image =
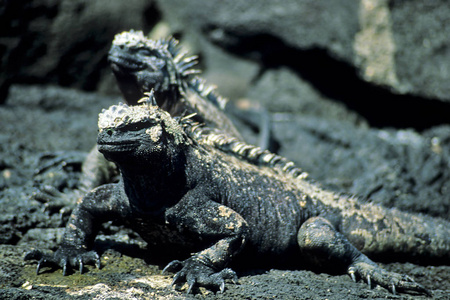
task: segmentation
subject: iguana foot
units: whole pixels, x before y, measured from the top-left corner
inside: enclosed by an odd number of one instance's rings
[[[231,268],[226,268],[218,272],[212,268],[204,264],[197,257],[192,257],[184,261],[175,260],[168,264],[163,270],[163,272],[180,270],[175,275],[171,285],[180,285],[184,283],[188,284],[187,294],[192,293],[194,286],[202,286],[211,288],[218,290],[222,293],[225,289],[225,280],[230,279],[234,283],[236,283],[238,278],[235,272]]]
[[[381,286],[389,290],[394,294],[398,291],[413,291],[425,294],[432,297],[432,293],[427,289],[415,281],[410,277],[406,275],[396,273],[387,271],[380,267],[369,263],[360,261],[354,263],[348,268],[348,272],[352,279],[356,282],[356,279],[359,278],[363,279],[369,286],[370,289],[374,283]]]
[[[88,264],[92,264],[99,268],[100,268],[100,258],[98,254],[94,251],[87,251],[76,249],[58,249],[55,253],[51,254],[42,252],[41,250],[33,250],[29,252],[25,255],[24,260],[38,260],[38,266],[37,264],[36,274],[38,275],[41,268],[46,266],[51,267],[58,267],[62,268],[63,272],[63,276],[67,275],[68,269],[76,268],[79,270],[80,274],[83,273],[84,265]]]
[[[372,284],[381,286],[389,290],[394,294],[398,291],[413,291],[426,294],[431,295],[430,291],[407,276],[393,272],[389,272],[380,267],[352,245],[344,235],[337,231],[330,221],[322,217],[313,217],[304,222],[301,227],[298,234],[298,239],[299,245],[305,255],[306,253],[309,259],[319,265],[324,265],[332,263],[339,268],[346,268],[348,273],[355,282],[358,277],[364,279],[371,289]]]

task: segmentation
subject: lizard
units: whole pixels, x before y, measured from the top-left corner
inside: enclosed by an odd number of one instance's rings
[[[200,70],[194,68],[198,63],[198,56],[189,56],[187,51],[179,46],[179,41],[172,37],[164,39],[154,40],[145,36],[142,31],[129,30],[119,33],[115,36],[108,54],[108,60],[124,99],[128,105],[135,105],[145,92],[154,91],[159,106],[175,117],[184,114],[194,114],[193,119],[238,140],[243,141],[242,136],[224,112],[227,99],[219,95],[215,90],[215,86],[208,84],[204,79],[199,77]],[[33,198],[46,203],[54,209],[63,208],[62,213],[70,212],[76,202],[73,198],[79,198],[85,193],[102,184],[117,181],[118,172],[114,164],[107,162],[94,146],[82,163],[78,189],[74,191],[75,195],[66,195],[54,187],[46,185],[34,193]],[[40,174],[53,165],[55,161],[51,160],[37,170],[35,174]],[[55,160],[60,161],[60,157]]]
[[[377,284],[393,292],[417,292],[432,295],[430,291],[408,276],[385,270],[370,259],[370,255],[394,254],[413,259],[425,258],[438,260],[444,264],[450,262],[450,223],[442,219],[390,209],[352,197],[337,194],[326,190],[310,180],[287,160],[253,146],[232,142],[228,143],[211,135],[203,136],[211,142],[201,141],[202,129],[187,117],[175,119],[167,112],[160,109],[151,95],[140,105],[130,106],[123,104],[115,105],[99,114],[98,149],[107,159],[116,163],[121,173],[121,181],[100,186],[87,194],[79,203],[69,220],[60,247],[52,255],[36,249],[25,254],[25,260],[38,260],[37,273],[44,266],[62,267],[65,276],[68,269],[77,268],[82,272],[85,264],[95,264],[100,267],[99,256],[92,248],[100,223],[111,220],[120,221],[136,231],[149,243],[157,243],[164,249],[183,249],[192,254],[169,263],[163,271],[175,271],[173,285],[188,284],[187,293],[191,293],[195,287],[204,286],[224,292],[226,280],[236,280],[237,275],[229,266],[234,260],[252,258],[259,262],[269,260],[274,263],[286,263],[290,266],[302,266],[305,262],[315,266],[347,272],[353,280],[362,279],[370,286]],[[210,144],[220,144],[223,149]],[[244,154],[242,160],[237,153]]]

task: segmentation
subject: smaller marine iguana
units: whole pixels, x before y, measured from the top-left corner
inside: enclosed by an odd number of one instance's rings
[[[159,106],[173,117],[190,114],[194,114],[193,119],[230,137],[243,141],[240,134],[223,110],[227,101],[215,92],[214,86],[207,84],[205,80],[197,76],[200,71],[193,68],[197,63],[197,56],[188,56],[186,51],[178,45],[178,41],[173,38],[155,40],[145,37],[142,31],[131,30],[116,34],[107,57],[119,87],[128,105],[135,105],[139,99],[143,97],[144,93],[153,90],[156,96]],[[76,199],[99,185],[116,181],[118,172],[114,164],[105,160],[104,156],[94,147],[90,152],[82,165],[82,172],[75,195],[64,195],[55,188],[50,186],[45,186],[34,194],[35,199],[44,202],[55,208],[63,207],[69,212],[75,205]],[[58,164],[62,161],[60,156],[50,161],[36,172],[38,174],[46,170],[53,164]],[[62,158],[65,164],[66,159]]]
[[[67,226],[59,250],[50,255],[38,250],[30,251],[24,258],[38,260],[37,273],[43,266],[60,266],[66,275],[68,268],[78,268],[82,273],[85,263],[100,266],[98,254],[91,250],[100,224],[110,220],[120,221],[136,231],[149,243],[157,243],[164,249],[179,248],[193,254],[181,261],[175,260],[164,269],[177,271],[172,284],[188,283],[188,294],[196,286],[207,286],[224,291],[226,279],[236,279],[236,273],[227,267],[231,261],[243,256],[261,261],[267,258],[274,262],[288,262],[291,267],[300,265],[304,262],[348,272],[353,279],[362,278],[370,285],[377,284],[393,291],[414,291],[430,295],[429,291],[408,276],[384,270],[364,254],[394,253],[413,258],[425,257],[438,259],[443,263],[450,262],[450,223],[440,219],[402,212],[334,194],[304,180],[302,173],[298,177],[294,167],[288,166],[292,172],[283,171],[286,162],[267,152],[244,156],[262,164],[248,162],[236,156],[237,150],[230,149],[232,155],[206,143],[198,143],[198,130],[188,118],[176,120],[158,107],[151,96],[142,105],[130,106],[123,104],[115,105],[99,114],[98,148],[106,158],[116,163],[121,172],[121,180],[117,183],[100,186],[86,195],[74,211]],[[240,150],[259,152],[256,148],[239,146]],[[271,168],[270,164],[282,164]],[[217,142],[225,147],[226,143]]]

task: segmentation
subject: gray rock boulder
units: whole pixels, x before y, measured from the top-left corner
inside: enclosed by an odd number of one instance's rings
[[[154,14],[153,1],[139,0],[120,1],[50,0],[40,0],[36,1],[2,1],[0,8],[0,64],[2,71],[0,75],[0,103],[5,101],[9,86],[13,83],[52,83],[80,88],[87,90],[94,90],[107,69],[106,55],[115,34],[120,31],[132,28],[148,29],[159,19]]]
[[[327,1],[292,0],[280,1],[257,0],[253,1],[227,1],[215,2],[204,0],[189,1],[188,6],[184,1],[174,0],[157,1],[164,16],[176,30],[187,31],[186,27],[193,31],[200,32],[210,40],[231,51],[256,59],[268,60],[288,49],[296,49],[300,60],[303,52],[321,50],[334,59],[345,63],[354,68],[360,79],[387,89],[396,94],[406,94],[443,101],[450,101],[448,81],[450,76],[449,27],[450,7],[446,1],[401,1],[371,0],[351,1],[347,0]]]

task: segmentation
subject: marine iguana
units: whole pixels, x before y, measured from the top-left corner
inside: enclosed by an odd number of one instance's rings
[[[243,138],[223,110],[226,104],[227,100],[216,93],[214,85],[208,85],[205,80],[197,76],[200,71],[194,68],[197,64],[197,56],[188,56],[186,51],[181,47],[176,39],[172,38],[153,40],[144,36],[143,32],[131,30],[117,34],[114,39],[108,55],[108,60],[115,76],[116,80],[126,102],[130,105],[135,105],[145,92],[154,91],[159,106],[168,112],[174,117],[189,114],[194,114],[193,119],[238,140],[243,142]],[[74,198],[78,198],[99,185],[116,181],[118,172],[114,164],[107,161],[94,147],[83,162],[81,175],[75,195],[65,195],[52,186],[44,186],[34,194],[34,198],[54,208],[65,208],[68,212],[73,208],[76,202]],[[52,165],[57,165],[66,161],[65,157],[60,155],[53,161],[47,162],[44,167],[38,169],[35,174],[40,174]]]
[[[366,256],[384,253],[403,254],[412,258],[429,257],[447,264],[450,260],[450,223],[441,219],[406,213],[332,193],[305,179],[304,173],[282,171],[287,163],[264,151],[253,157],[253,163],[198,140],[196,125],[187,118],[175,119],[156,105],[150,96],[145,104],[133,106],[122,104],[112,106],[99,115],[98,149],[107,159],[116,163],[121,173],[120,182],[99,186],[85,196],[74,211],[67,226],[59,249],[54,254],[47,254],[39,250],[30,251],[24,258],[38,260],[37,273],[43,266],[60,266],[66,275],[68,268],[78,268],[82,272],[85,264],[95,264],[100,267],[99,256],[91,249],[100,224],[110,220],[120,221],[136,231],[149,243],[158,243],[163,247],[182,248],[193,255],[182,260],[173,260],[164,270],[177,271],[172,284],[188,283],[188,294],[196,286],[206,286],[224,291],[226,279],[236,279],[236,273],[228,267],[231,261],[243,256],[261,261],[268,257],[274,262],[288,262],[292,267],[305,262],[346,272],[355,280],[362,277],[369,285],[377,284],[393,291],[412,291],[432,295],[427,289],[408,276],[384,270]],[[278,163],[278,167],[269,166]],[[249,144],[247,150],[252,151]]]
[[[187,51],[178,46],[179,42],[173,37],[165,39],[153,40],[145,37],[142,31],[129,30],[116,35],[111,46],[108,56],[109,61],[119,87],[128,104],[135,104],[145,93],[153,90],[158,106],[173,116],[187,115],[195,113],[194,119],[212,128],[216,128],[232,136],[242,140],[240,133],[231,122],[227,116],[223,113],[227,100],[216,93],[214,85],[208,85],[204,79],[194,75],[200,73],[200,70],[192,68],[198,64],[197,56],[187,56]]]

